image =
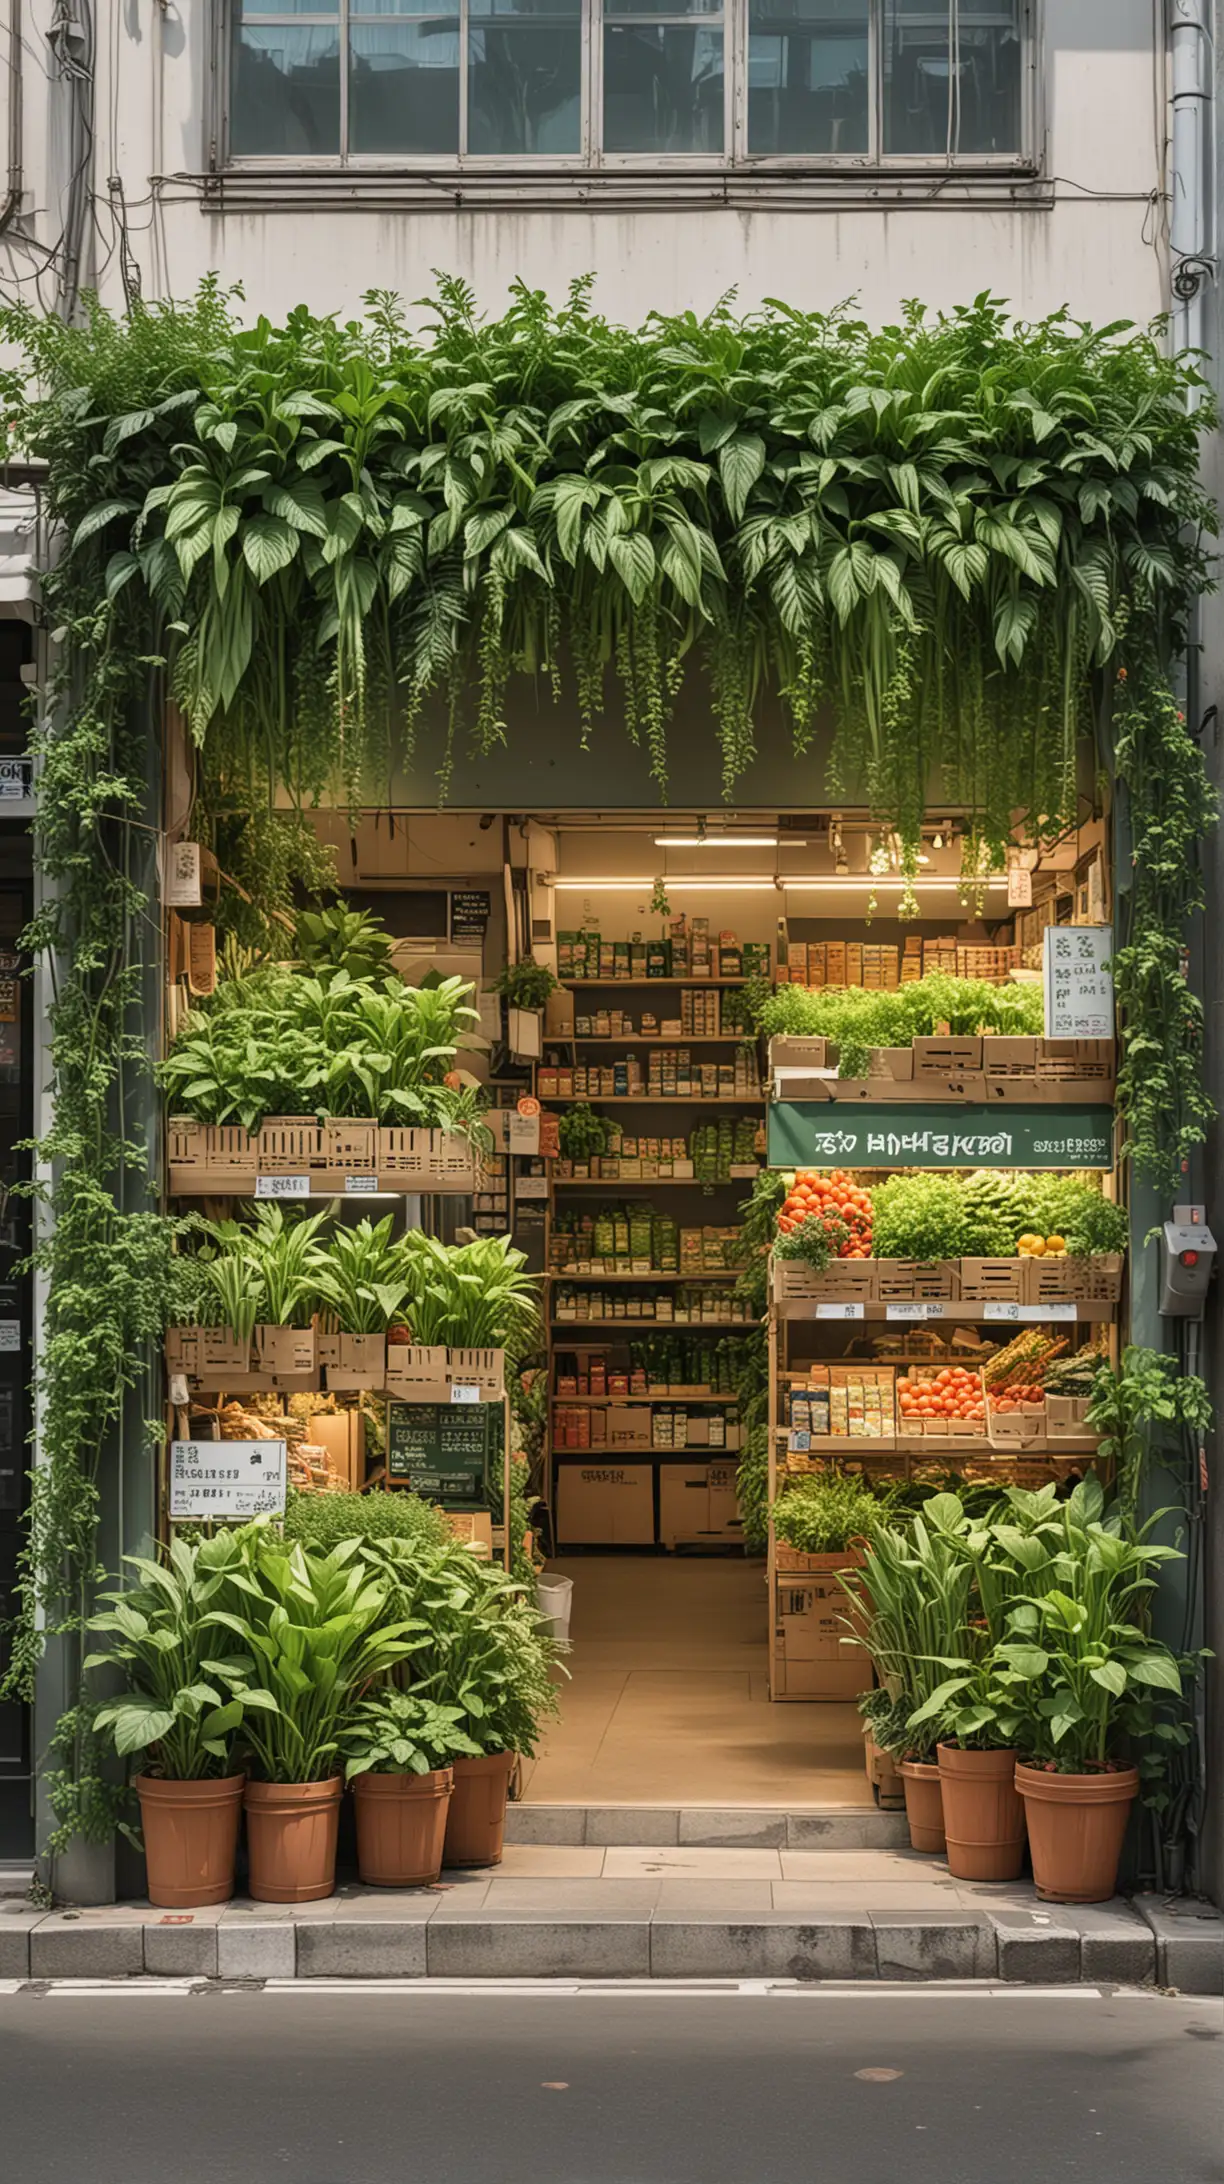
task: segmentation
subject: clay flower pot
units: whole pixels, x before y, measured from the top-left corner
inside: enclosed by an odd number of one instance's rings
[[[256,1901],[291,1903],[321,1899],[333,1893],[342,1782],[338,1775],[324,1780],[298,1784],[247,1782],[244,1800],[248,1826],[249,1892]]]
[[[912,1848],[919,1852],[939,1854],[946,1848],[939,1765],[902,1760],[897,1769],[904,1781],[905,1804]]]
[[[148,1894],[151,1904],[168,1909],[190,1909],[224,1902],[233,1894],[234,1870],[245,1776],[238,1774],[220,1779],[181,1781],[146,1775],[135,1776],[133,1784],[139,1798],[146,1857]]]
[[[449,1867],[487,1866],[499,1863],[502,1859],[508,1790],[516,1759],[511,1752],[456,1759],[453,1764],[454,1788],[446,1820],[444,1862]]]
[[[1137,1768],[1082,1775],[1060,1774],[1017,1764],[1015,1780],[1025,1806],[1034,1878],[1038,1895],[1047,1900],[1077,1903],[1107,1901],[1115,1893],[1118,1867],[1131,1807],[1140,1787]]]
[[[353,1783],[359,1872],[363,1884],[388,1887],[426,1886],[436,1881],[440,1872],[454,1777],[449,1766],[420,1775],[365,1772]]]
[[[1024,1807],[1015,1786],[1015,1752],[1008,1750],[966,1750],[942,1742],[937,1748],[949,1872],[955,1877],[976,1881],[1002,1881],[1015,1879],[1022,1869],[1026,1836]]]

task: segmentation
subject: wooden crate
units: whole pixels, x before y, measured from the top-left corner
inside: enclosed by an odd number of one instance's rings
[[[874,1262],[877,1269],[877,1294],[880,1302],[955,1299],[960,1295],[960,1266],[958,1261],[922,1262],[880,1259]]]
[[[1109,1039],[1062,1039],[1042,1038],[1036,1060],[1036,1076],[1039,1082],[1074,1082],[1081,1085],[1098,1084],[1102,1086],[1112,1083],[1116,1075],[1115,1043]]]
[[[982,1040],[982,1069],[988,1084],[993,1080],[1035,1079],[1038,1052],[1041,1042],[1037,1037],[986,1034]]]
[[[333,1334],[320,1336],[318,1340],[318,1360],[326,1376],[326,1386],[330,1392],[381,1389],[386,1381],[386,1338],[382,1335]]]
[[[869,1722],[864,1724],[865,1761],[867,1776],[881,1810],[903,1810],[905,1805],[903,1780],[897,1771],[891,1756],[876,1744]]]
[[[980,1073],[982,1068],[982,1036],[975,1035],[963,1037],[917,1037],[913,1040],[914,1078],[944,1078]]]
[[[1020,1410],[999,1414],[988,1395],[986,1426],[988,1439],[992,1447],[1016,1454],[1044,1447],[1047,1437],[1046,1405],[1023,1405]]]
[[[171,1118],[167,1132],[169,1187],[173,1195],[235,1194],[254,1191],[258,1164],[258,1139],[237,1125],[205,1125],[191,1118]]]
[[[803,1261],[774,1258],[773,1263],[773,1294],[776,1300],[809,1299],[816,1301],[872,1302],[877,1298],[877,1268],[882,1263],[872,1260],[836,1260],[820,1273]]]
[[[390,1188],[436,1193],[473,1191],[477,1188],[478,1164],[474,1149],[467,1140],[447,1133],[397,1126],[381,1127],[378,1134],[378,1173],[389,1179]]]
[[[1024,1261],[1024,1301],[1033,1305],[1062,1302],[1116,1304],[1121,1296],[1123,1258],[1121,1254],[1099,1254],[1089,1258],[1061,1257],[1028,1259]]]
[[[1012,1257],[970,1257],[960,1260],[960,1298],[965,1301],[997,1301],[1024,1302],[1025,1261]]]
[[[324,1131],[316,1116],[278,1116],[265,1118],[256,1140],[258,1173],[266,1175],[300,1174],[322,1169],[324,1165]]]
[[[1047,1431],[1049,1440],[1083,1439],[1087,1448],[1096,1448],[1100,1436],[1086,1423],[1091,1398],[1061,1396],[1051,1393],[1046,1398]]]
[[[869,1079],[883,1079],[904,1082],[913,1080],[915,1073],[915,1057],[912,1045],[908,1047],[890,1046],[873,1048],[870,1054]]]
[[[337,1181],[342,1189],[347,1176],[378,1176],[379,1126],[372,1120],[331,1120],[323,1123],[323,1158],[327,1182]]]

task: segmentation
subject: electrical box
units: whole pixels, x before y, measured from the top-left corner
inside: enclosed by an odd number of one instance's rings
[[[1160,1311],[1163,1316],[1177,1316],[1197,1319],[1203,1316],[1208,1286],[1216,1252],[1215,1239],[1206,1224],[1206,1211],[1203,1205],[1176,1205],[1171,1219],[1164,1224],[1161,1251],[1161,1286]]]

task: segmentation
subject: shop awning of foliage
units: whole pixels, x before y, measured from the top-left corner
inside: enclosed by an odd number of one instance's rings
[[[1199,754],[1170,690],[1206,570],[1213,510],[1199,483],[1200,388],[1192,361],[1167,356],[1160,330],[1081,326],[1066,313],[1021,326],[990,296],[942,317],[911,305],[891,328],[774,304],[752,315],[656,316],[634,331],[597,316],[585,281],[559,310],[520,286],[501,320],[480,320],[468,290],[443,280],[418,340],[392,298],[372,295],[365,320],[342,324],[297,309],[283,326],[246,325],[212,282],[187,306],[155,305],[66,327],[23,306],[0,314],[29,371],[4,380],[9,443],[49,460],[48,507],[65,545],[45,592],[60,630],[58,697],[42,736],[40,859],[60,890],[37,933],[65,969],[54,1017],[56,1216],[45,1269],[52,1286],[39,1472],[26,1598],[57,1601],[88,1537],[92,1465],[146,1331],[150,1284],[118,1246],[137,1215],[117,1212],[113,1176],[138,1160],[117,1104],[143,942],[123,844],[145,770],[150,678],[162,661],[200,751],[203,798],[266,805],[274,783],[303,800],[372,793],[428,702],[485,748],[505,736],[511,678],[536,677],[561,736],[590,737],[613,699],[666,791],[668,715],[686,675],[708,679],[723,787],[729,795],[753,757],[756,715],[780,696],[802,754],[826,708],[835,726],[828,779],[804,778],[803,801],[848,793],[899,832],[911,872],[930,789],[967,813],[967,871],[999,863],[1017,811],[1047,841],[1074,820],[1084,760],[1122,784],[1133,852],[1129,917],[1115,964],[1125,1050],[1120,1089],[1136,1161],[1171,1190],[1210,1113],[1200,1079],[1201,1012],[1181,969],[1185,917],[1202,901],[1196,847],[1215,810]],[[18,1672],[32,1674],[32,1626]]]

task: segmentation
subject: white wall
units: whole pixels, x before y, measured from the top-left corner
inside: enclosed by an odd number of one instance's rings
[[[1038,315],[1065,303],[1084,319],[1145,318],[1162,308],[1165,292],[1161,221],[1150,199],[1160,177],[1156,136],[1164,133],[1164,66],[1153,53],[1153,0],[1046,0],[1042,77],[1048,192],[1026,205],[953,206],[949,190],[885,210],[840,189],[838,205],[797,202],[793,183],[778,184],[790,210],[746,192],[739,209],[464,209],[443,192],[430,208],[328,210],[319,188],[305,207],[202,211],[208,151],[212,0],[94,0],[97,50],[94,115],[96,218],[89,220],[82,267],[109,302],[121,303],[119,232],[107,195],[108,176],[122,178],[131,248],[146,297],[187,294],[206,270],[244,287],[247,311],[279,317],[296,302],[348,314],[372,285],[421,296],[436,265],[469,278],[485,307],[498,307],[515,275],[558,296],[573,275],[595,271],[599,306],[632,321],[654,308],[706,307],[731,286],[745,307],[772,293],[813,309],[856,295],[869,319],[886,318],[909,296],[946,307],[991,288],[1023,315]],[[63,91],[46,40],[53,0],[25,0],[24,229],[51,250],[62,232],[68,167]],[[10,237],[0,239],[0,283],[54,302],[54,284],[45,261]],[[347,184],[336,176],[331,203],[343,203]]]

